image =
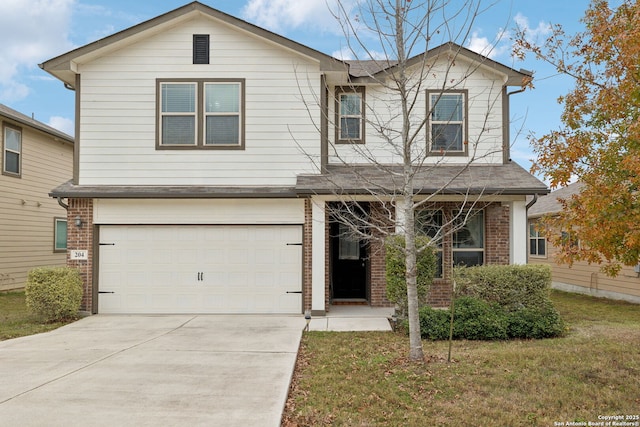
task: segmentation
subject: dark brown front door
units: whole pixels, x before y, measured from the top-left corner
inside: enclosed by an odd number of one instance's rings
[[[367,294],[366,289],[367,247],[366,243],[351,235],[347,227],[338,223],[331,224],[332,282],[332,299],[367,299]]]

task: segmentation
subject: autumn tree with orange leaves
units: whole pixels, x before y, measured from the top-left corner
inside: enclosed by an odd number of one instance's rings
[[[534,151],[538,156],[531,171],[543,173],[550,181],[552,188],[565,186],[575,177],[585,185],[580,194],[561,202],[564,208],[559,216],[547,219],[547,223],[554,232],[548,233],[547,238],[560,249],[559,261],[571,264],[576,261],[599,263],[607,274],[616,276],[622,265],[636,265],[640,259],[640,27],[640,5],[639,1],[625,0],[617,7],[604,0],[594,0],[583,18],[586,30],[569,38],[560,26],[552,26],[552,33],[541,46],[528,41],[524,30],[518,32],[515,52],[521,59],[528,53],[555,66],[558,72],[575,78],[575,87],[558,101],[564,104],[561,127],[539,138],[531,137]],[[580,245],[567,244],[566,236],[579,236]]]

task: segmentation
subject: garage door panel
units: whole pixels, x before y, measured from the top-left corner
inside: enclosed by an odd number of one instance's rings
[[[300,243],[302,238],[301,226],[101,226],[101,242],[113,242],[113,246],[100,246],[99,290],[115,292],[111,294],[99,294],[99,312],[107,313],[300,313],[302,308],[301,294],[287,294],[286,291],[301,291],[302,259],[301,246],[287,246],[287,243]]]

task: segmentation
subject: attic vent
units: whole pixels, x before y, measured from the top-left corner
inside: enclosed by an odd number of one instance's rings
[[[210,64],[209,50],[210,52],[209,43],[209,38],[210,38],[208,34],[193,34],[193,64]]]

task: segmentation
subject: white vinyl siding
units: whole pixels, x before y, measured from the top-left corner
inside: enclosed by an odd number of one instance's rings
[[[205,185],[228,186],[295,186],[296,174],[317,172],[320,155],[320,135],[311,117],[320,117],[319,107],[315,101],[321,87],[318,63],[209,18],[202,17],[182,23],[142,41],[104,55],[85,65],[78,65],[81,75],[80,126],[81,149],[79,179],[80,185]],[[245,150],[156,150],[157,79],[191,81],[220,79],[245,80],[245,95],[243,123],[245,131]],[[192,64],[192,34],[211,34],[211,63],[205,66]]]
[[[473,156],[475,164],[484,163],[498,164],[503,162],[503,136],[502,97],[503,77],[486,67],[473,65],[465,58],[460,56],[456,58],[456,65],[446,70],[445,60],[437,62],[429,76],[417,90],[412,115],[413,130],[422,129],[412,147],[413,159],[416,164],[447,164],[466,163]],[[382,164],[402,163],[401,155],[402,151],[398,131],[401,127],[401,110],[397,103],[398,96],[377,85],[366,85],[366,105],[367,115],[365,133],[366,145],[336,144],[337,136],[331,143],[329,150],[329,162],[333,164],[354,163],[371,163],[373,159]],[[426,128],[428,102],[427,93],[433,94],[443,90],[443,81],[446,77],[447,84],[444,90],[459,93],[466,93],[466,123],[468,127],[465,132],[468,136],[468,154],[453,156],[430,155],[427,141],[429,132]],[[335,101],[337,94],[333,94],[329,106],[329,117],[333,117],[336,113]],[[382,138],[378,131],[379,128],[388,129],[387,138]],[[337,128],[337,123],[331,123]],[[420,75],[417,71],[413,75]]]

